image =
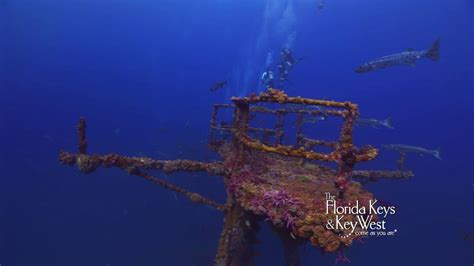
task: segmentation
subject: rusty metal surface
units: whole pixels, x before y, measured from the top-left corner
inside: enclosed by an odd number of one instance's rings
[[[218,244],[215,265],[252,265],[251,247],[254,243],[258,221],[267,221],[280,235],[289,256],[294,256],[294,252],[290,252],[297,243],[309,242],[327,252],[334,252],[352,245],[353,241],[357,239],[356,235],[347,236],[347,232],[328,230],[323,225],[326,220],[334,218],[324,212],[324,193],[328,192],[338,196],[340,201],[349,204],[357,200],[365,204],[375,196],[363,187],[363,182],[372,182],[384,179],[402,180],[413,176],[412,171],[402,171],[404,156],[399,159],[399,169],[394,171],[364,170],[352,170],[356,164],[376,158],[378,150],[370,146],[357,147],[352,144],[352,130],[354,122],[358,115],[357,105],[349,102],[327,101],[288,96],[282,91],[270,89],[266,92],[241,98],[232,98],[234,104],[218,104],[214,105],[210,123],[210,146],[221,155],[222,161],[205,162],[186,160],[157,160],[145,157],[129,157],[116,154],[87,154],[88,144],[86,137],[86,120],[81,118],[77,127],[79,143],[77,153],[60,152],[59,159],[62,164],[75,166],[82,172],[90,174],[100,167],[121,169],[127,173],[147,180],[164,188],[179,193],[195,203],[209,206],[222,212],[224,216],[224,227]],[[226,203],[220,203],[194,192],[189,191],[146,173],[155,170],[171,173],[178,171],[194,172],[199,171],[222,177],[227,195]],[[302,134],[301,126],[305,115],[323,115],[340,116],[344,122],[340,130],[339,141],[331,141],[312,139]],[[285,132],[285,114],[298,114],[296,145],[282,145]],[[277,121],[274,128],[265,128],[249,126],[249,112],[263,113],[275,116]],[[233,112],[232,121],[224,124],[218,122],[218,111],[223,108],[228,108]],[[284,104],[310,105],[334,108],[326,110],[305,110],[301,108],[286,108]],[[263,102],[283,105],[276,109],[266,108],[257,104]],[[311,148],[322,146],[333,150],[328,153],[315,152]],[[321,162],[336,162],[337,168],[320,165]],[[355,217],[348,215],[344,218],[349,221]],[[274,136],[273,143],[265,139]],[[249,134],[258,134],[254,138]]]

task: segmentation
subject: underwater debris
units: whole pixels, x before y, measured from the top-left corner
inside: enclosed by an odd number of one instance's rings
[[[79,138],[79,153],[60,152],[59,160],[62,164],[77,166],[80,171],[88,174],[93,172],[99,167],[116,167],[132,175],[137,176],[184,196],[194,202],[212,207],[224,213],[224,225],[220,237],[215,258],[215,265],[251,265],[256,252],[252,248],[257,243],[256,236],[259,229],[258,221],[267,221],[278,235],[284,247],[286,261],[292,265],[299,265],[298,244],[309,243],[327,252],[338,252],[351,246],[357,234],[346,236],[339,231],[327,229],[324,225],[332,214],[325,214],[325,193],[337,195],[341,201],[347,204],[357,201],[368,203],[375,196],[355,180],[376,181],[382,179],[404,179],[414,175],[409,171],[376,171],[352,170],[357,163],[376,159],[378,150],[369,145],[359,148],[352,144],[352,130],[358,115],[357,105],[350,102],[328,101],[289,96],[282,91],[271,89],[265,92],[247,97],[232,97],[233,104],[216,104],[211,117],[209,147],[220,154],[222,161],[205,162],[186,160],[157,160],[145,157],[129,157],[116,154],[97,155],[87,153],[86,122],[84,118],[80,119],[77,131]],[[158,170],[168,173],[179,171],[195,172],[200,171],[222,177],[227,193],[226,203],[218,203],[197,193],[186,190],[171,183],[147,174],[148,170]],[[340,117],[344,120],[338,142],[313,139],[303,134],[301,129],[305,116],[324,113],[332,117]],[[251,112],[271,114],[277,117],[274,128],[253,128],[248,125]],[[296,139],[298,145],[285,145],[283,137],[286,133],[284,119],[287,114],[298,114]],[[222,123],[217,119],[219,110],[223,108],[233,109],[233,121],[229,123]],[[309,148],[319,145],[327,147],[332,151],[325,153],[313,151]],[[278,104],[279,108],[273,109],[260,106],[261,103]],[[334,169],[317,162],[335,162],[338,167]],[[274,137],[273,143],[263,141],[263,137]],[[302,108],[286,108],[287,104],[301,105]],[[319,106],[325,110],[304,108],[306,106]],[[264,133],[259,138],[252,134],[256,132]],[[352,215],[348,215],[344,219],[355,219]],[[354,232],[362,231],[362,228],[356,228]],[[346,258],[341,256],[341,263]]]
[[[427,50],[417,51],[413,51],[413,49],[408,49],[404,52],[396,54],[385,56],[368,62],[358,67],[354,71],[357,73],[364,73],[397,65],[404,65],[415,66],[417,60],[424,58],[428,58],[434,61],[438,61],[440,54],[439,50],[440,46],[440,37],[434,41],[431,47]]]

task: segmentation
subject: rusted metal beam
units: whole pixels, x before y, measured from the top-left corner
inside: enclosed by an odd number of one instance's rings
[[[357,179],[361,179],[369,181],[378,181],[382,179],[399,180],[408,179],[414,176],[413,172],[411,171],[396,171],[376,170],[356,170],[352,172],[352,177]]]
[[[188,160],[156,160],[146,157],[130,157],[114,154],[99,155],[95,154],[92,155],[78,154],[61,151],[60,154],[59,159],[62,164],[73,165],[78,166],[81,171],[85,173],[94,172],[97,167],[105,167],[109,168],[111,167],[124,168],[132,166],[152,170],[160,170],[167,173],[179,171],[186,171],[190,172],[205,171],[212,175],[221,175],[225,174],[225,169],[221,162],[203,162]]]
[[[86,137],[86,121],[84,117],[81,117],[79,122],[76,128],[77,130],[79,142],[78,143],[78,149],[80,154],[86,154],[87,152],[87,147],[88,145]]]

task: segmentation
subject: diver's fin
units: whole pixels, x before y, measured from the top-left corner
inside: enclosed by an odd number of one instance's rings
[[[426,53],[426,57],[427,57],[434,61],[438,61],[440,57],[440,51],[439,53],[440,45],[440,38],[438,37],[434,42],[430,48]]]
[[[407,48],[406,50],[407,52],[411,52],[415,50],[412,48]]]
[[[440,155],[440,149],[439,148],[435,150],[434,151],[433,156],[440,160],[442,160],[441,156]]]

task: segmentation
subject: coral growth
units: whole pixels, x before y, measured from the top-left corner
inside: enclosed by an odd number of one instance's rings
[[[298,205],[300,204],[299,199],[295,197],[291,197],[286,191],[273,189],[263,193],[263,198],[261,201],[257,201],[257,203],[262,203],[258,206],[265,208],[267,210],[276,210],[268,213],[273,214],[268,217],[275,225],[279,225],[281,221],[285,222],[286,228],[293,229],[297,217]]]
[[[260,184],[264,181],[263,180],[246,168],[241,169],[243,170],[237,172],[230,176],[230,177],[227,184],[227,191],[232,195],[239,192],[237,191],[246,183],[256,184]]]
[[[258,228],[255,224],[261,218],[271,222],[274,230],[287,237],[282,240],[288,247],[292,247],[290,242],[299,243],[307,241],[327,252],[340,252],[336,262],[350,262],[341,250],[352,244],[361,228],[356,228],[352,235],[340,229],[327,229],[325,225],[329,219],[335,219],[334,214],[326,212],[325,194],[338,195],[338,202],[349,205],[357,201],[364,205],[374,198],[372,194],[363,188],[361,184],[352,179],[356,178],[367,182],[382,179],[405,179],[411,177],[414,173],[403,171],[353,171],[354,165],[360,162],[372,160],[377,156],[378,150],[370,146],[358,148],[352,144],[352,131],[354,122],[358,115],[358,105],[348,102],[337,102],[289,96],[282,91],[270,89],[268,91],[242,98],[236,97],[232,98],[234,104],[215,105],[211,120],[210,147],[218,151],[224,161],[204,162],[185,160],[156,160],[144,157],[130,157],[114,154],[97,155],[87,153],[88,145],[86,137],[86,121],[82,117],[77,127],[79,143],[77,153],[60,152],[59,158],[61,163],[76,166],[84,173],[91,173],[100,167],[115,167],[172,191],[179,193],[193,202],[206,205],[221,211],[225,215],[224,224],[216,256],[215,265],[251,265],[250,245],[254,242]],[[180,171],[194,172],[199,171],[223,177],[228,195],[226,203],[219,203],[166,181],[149,175],[147,170],[157,170],[169,173]],[[303,115],[317,115],[320,110],[289,109],[285,107],[290,104],[304,107],[308,105],[325,108],[324,114],[342,118],[344,122],[340,132],[340,140],[331,142],[311,139],[302,134]],[[282,144],[285,129],[284,118],[285,114],[298,114],[297,145],[288,146]],[[277,115],[277,125],[272,129],[249,127],[250,112],[256,112]],[[217,121],[218,108],[234,108],[234,115],[232,123],[224,124]],[[314,163],[314,161],[334,162],[338,164],[338,170]],[[268,109],[256,104],[262,103],[280,104],[282,109]],[[311,148],[317,146],[327,147],[333,151],[327,153],[317,152]],[[263,132],[264,138],[254,138],[247,132]],[[355,221],[355,215],[345,215],[342,222]],[[213,138],[215,131],[230,137],[222,139]],[[275,136],[275,143],[270,145],[264,136]]]

